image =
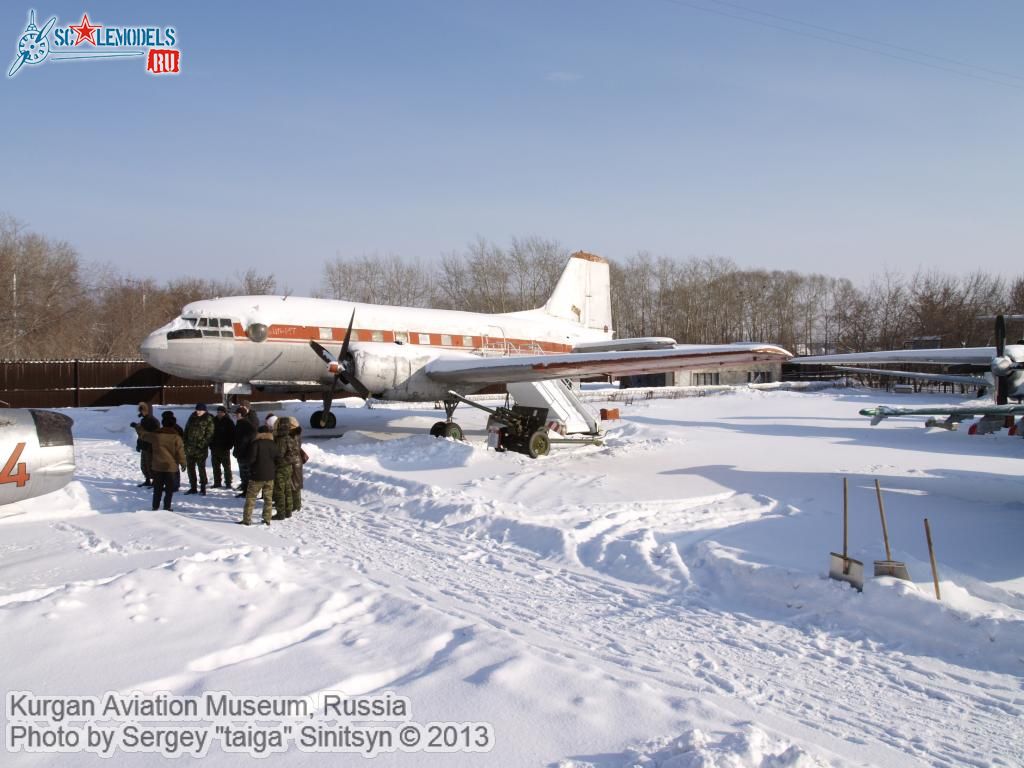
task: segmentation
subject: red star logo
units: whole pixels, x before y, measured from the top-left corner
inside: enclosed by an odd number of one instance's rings
[[[77,34],[77,38],[74,44],[76,46],[84,42],[88,42],[96,46],[95,31],[103,26],[99,25],[91,25],[87,13],[83,13],[83,18],[79,26],[72,25],[68,25],[70,29],[74,30]]]

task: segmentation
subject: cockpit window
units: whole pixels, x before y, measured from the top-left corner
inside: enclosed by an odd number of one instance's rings
[[[231,318],[212,318],[182,315],[180,321],[178,329],[168,333],[168,339],[215,337],[234,338],[234,324]]]

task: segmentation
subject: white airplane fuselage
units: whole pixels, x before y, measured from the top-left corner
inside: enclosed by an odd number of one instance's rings
[[[75,465],[71,418],[57,412],[34,409],[0,409],[0,506],[42,495],[60,489],[72,479]]]
[[[186,306],[178,318],[147,336],[140,349],[144,358],[156,368],[180,377],[225,383],[322,388],[330,386],[335,379],[308,343],[314,340],[336,355],[340,353],[350,318],[354,317],[350,348],[351,364],[359,379],[376,398],[395,400],[430,400],[444,397],[449,386],[423,375],[423,367],[437,357],[486,357],[567,352],[580,342],[611,339],[611,328],[592,329],[536,310],[506,314],[484,314],[458,311],[388,306],[289,296],[244,296],[197,301]]]

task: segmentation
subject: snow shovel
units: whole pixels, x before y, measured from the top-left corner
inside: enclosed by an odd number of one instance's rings
[[[904,580],[911,581],[907,567],[903,562],[892,560],[885,513],[879,482],[876,478],[875,483],[876,493],[880,515],[886,555],[886,560],[874,560],[874,577],[889,576]]]
[[[848,582],[859,591],[863,591],[864,577],[864,568],[862,562],[847,556],[848,542],[848,480],[844,476],[843,481],[843,550],[842,555],[835,553],[830,553],[830,563],[829,578]]]

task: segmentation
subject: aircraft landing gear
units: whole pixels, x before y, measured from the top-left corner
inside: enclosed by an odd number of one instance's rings
[[[323,395],[323,410],[316,411],[311,415],[310,422],[310,426],[314,429],[332,429],[336,427],[337,423],[336,415],[331,412],[334,391],[333,387]]]
[[[335,414],[329,411],[316,411],[311,415],[310,422],[310,426],[315,429],[322,429],[324,428],[331,429],[336,427],[337,422]]]
[[[446,398],[443,402],[446,415],[446,420],[435,423],[431,428],[430,435],[434,437],[448,437],[457,440],[463,440],[464,436],[462,428],[452,420],[454,412],[460,401],[452,398]]]

